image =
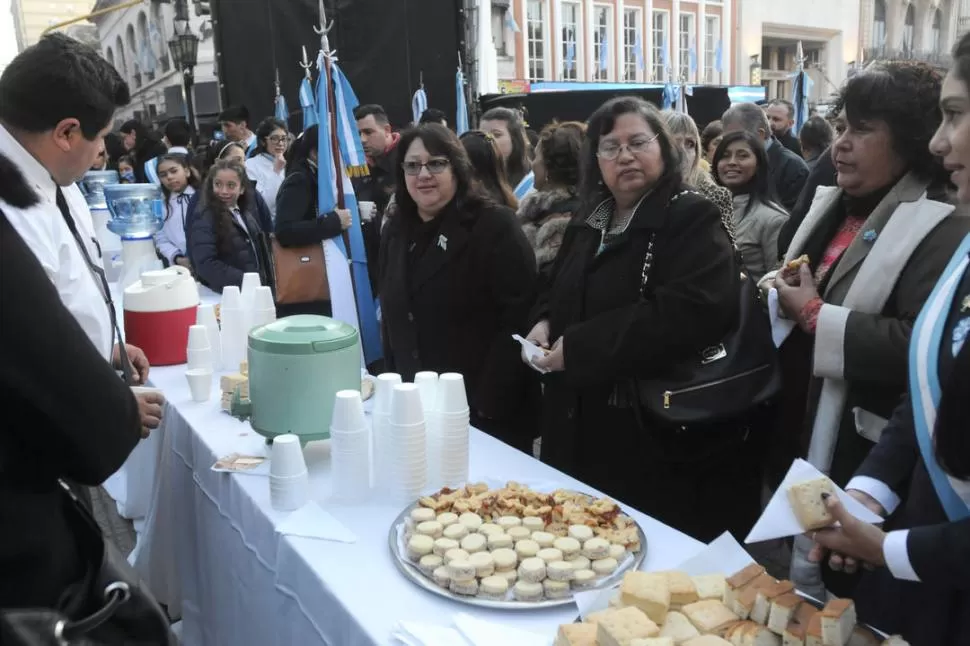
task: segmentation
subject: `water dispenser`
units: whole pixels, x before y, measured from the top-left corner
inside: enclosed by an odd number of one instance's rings
[[[120,277],[122,246],[120,237],[108,230],[107,224],[111,217],[104,197],[104,185],[120,184],[119,174],[115,171],[88,171],[77,184],[85,198],[92,216],[96,236],[102,250],[104,269],[109,281],[114,282]]]
[[[160,187],[154,184],[106,184],[102,187],[106,204],[110,215],[107,225],[108,230],[120,237],[122,249],[122,268],[120,282],[123,290],[140,279],[142,272],[162,269],[162,264],[155,251],[154,235],[161,229],[164,223],[164,203]]]

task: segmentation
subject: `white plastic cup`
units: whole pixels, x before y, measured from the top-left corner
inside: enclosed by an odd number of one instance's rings
[[[213,371],[210,366],[209,368],[191,368],[185,372],[193,402],[204,402],[208,401],[211,395],[213,378]]]
[[[358,207],[361,221],[368,222],[372,220],[374,216],[376,208],[376,204],[371,201],[358,201]]]
[[[308,502],[309,496],[309,485],[308,474],[304,468],[303,472],[287,478],[283,478],[271,474],[269,479],[271,504],[274,509],[282,511],[292,511],[298,509]]]
[[[221,337],[219,325],[213,304],[200,304],[197,310],[197,324],[206,326],[207,335],[212,351],[212,360],[213,366],[221,366]]]
[[[275,303],[271,288],[268,286],[260,286],[255,289],[254,302],[254,309],[258,311],[263,310],[271,309],[275,310]]]
[[[457,373],[446,373],[439,376],[438,383],[438,395],[435,410],[445,416],[449,414],[466,413],[469,408],[463,376]]]
[[[208,339],[208,331],[205,326],[196,324],[189,327],[187,349],[192,350],[205,349],[209,349],[211,346]]]
[[[418,386],[424,411],[427,413],[434,410],[437,398],[438,374],[432,371],[424,371],[416,373],[414,380],[414,384]]]
[[[195,349],[189,348],[187,351],[187,366],[188,370],[214,370],[213,353],[210,347],[205,348]]]
[[[260,277],[258,273],[254,272],[244,272],[241,288],[241,302],[244,309],[250,310],[254,307],[256,291],[261,285]]]
[[[380,414],[389,415],[391,408],[391,394],[394,386],[402,383],[401,375],[396,373],[383,373],[376,378],[375,385],[375,399],[373,412],[376,415]]]
[[[226,309],[241,309],[242,305],[240,288],[233,285],[223,287],[221,305],[221,313],[224,318]]]
[[[270,473],[275,476],[282,477],[293,477],[305,472],[307,468],[298,436],[294,434],[284,434],[274,437],[271,452],[271,463]]]
[[[336,392],[331,427],[332,431],[358,431],[367,429],[367,424],[360,392],[356,390],[344,390]]]
[[[273,307],[266,309],[256,309],[252,311],[249,323],[250,329],[256,328],[271,323],[277,319],[277,313],[275,307]]]
[[[414,384],[396,384],[392,389],[390,418],[391,424],[400,426],[423,425],[424,421],[424,413],[418,387]]]

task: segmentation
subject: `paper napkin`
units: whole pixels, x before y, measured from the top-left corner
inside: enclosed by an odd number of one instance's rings
[[[790,334],[796,325],[795,322],[782,316],[781,315],[777,289],[772,287],[768,294],[768,308],[773,340],[776,347],[780,347],[784,341]]]
[[[454,622],[465,639],[474,646],[551,646],[554,637],[542,635],[501,624],[481,620],[464,613],[458,613],[454,618]]]
[[[276,531],[282,535],[286,535],[345,543],[357,543],[357,537],[334,517],[323,509],[313,500],[298,509],[289,513],[285,519],[279,524]]]
[[[402,621],[397,624],[391,635],[395,642],[408,646],[468,646],[468,642],[464,639],[459,631],[451,627],[415,622],[406,622]]]
[[[806,532],[798,521],[788,499],[788,490],[791,486],[805,481],[823,477],[822,473],[809,463],[801,459],[796,459],[779,487],[775,492],[761,516],[746,538],[744,543],[753,543],[802,534]],[[882,518],[867,508],[836,485],[836,492],[848,512],[862,521],[875,524],[883,522]]]
[[[524,357],[528,360],[529,366],[538,372],[545,374],[549,370],[540,368],[533,363],[535,359],[544,357],[546,353],[538,346],[517,334],[511,336],[516,341],[520,343]]]

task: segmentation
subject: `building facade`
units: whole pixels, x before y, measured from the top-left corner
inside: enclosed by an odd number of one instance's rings
[[[970,4],[964,0],[861,0],[861,19],[862,60],[869,61],[881,58],[901,58],[921,60],[945,69],[949,64],[949,53],[959,32],[967,30],[970,16]]]
[[[90,13],[94,4],[94,0],[11,0],[11,11],[13,15],[18,52],[37,42],[45,30],[51,26],[77,17],[84,16]]]
[[[171,118],[186,116],[181,72],[175,68],[167,45],[174,32],[174,4],[153,2],[108,13],[94,19],[98,29],[98,39],[102,53],[128,83],[131,93],[131,103],[115,115],[119,122],[135,117],[147,124],[157,124]],[[212,31],[206,16],[190,11],[190,26],[193,32],[201,38],[198,49],[198,62],[195,68],[195,90],[194,95],[197,115],[203,116],[219,112],[219,102]],[[97,8],[101,9],[120,4],[122,0],[98,0]]]
[[[546,81],[661,83],[666,81],[730,85],[736,82],[733,38],[737,27],[737,11],[740,0],[491,0],[492,37],[498,57],[498,76],[500,80],[532,83]]]

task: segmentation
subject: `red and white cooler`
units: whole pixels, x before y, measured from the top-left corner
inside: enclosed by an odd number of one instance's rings
[[[125,288],[123,297],[125,341],[141,348],[152,366],[184,364],[187,360],[188,328],[196,323],[197,309],[200,302],[198,287],[189,270],[180,266],[173,266],[162,270],[142,272],[140,280]]]

